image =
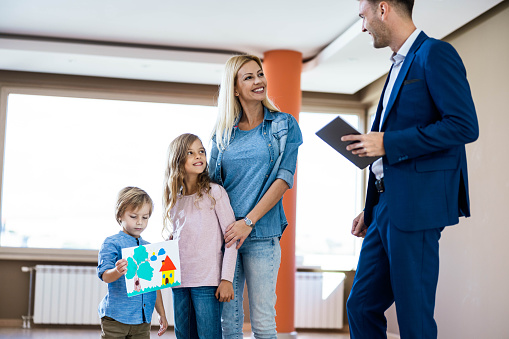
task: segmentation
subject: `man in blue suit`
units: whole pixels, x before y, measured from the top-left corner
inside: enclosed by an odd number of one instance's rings
[[[465,145],[478,139],[478,122],[463,63],[454,48],[447,43],[431,38],[416,28],[412,20],[413,0],[360,0],[359,12],[363,22],[362,30],[372,35],[374,48],[390,47],[393,52],[391,59],[393,63],[384,88],[371,132],[364,135],[343,137],[343,141],[355,141],[347,148],[359,156],[382,156],[371,167],[365,209],[353,222],[352,234],[364,238],[355,278],[347,305],[351,339],[367,339],[386,338],[387,325],[384,313],[395,301],[401,339],[437,338],[437,327],[434,318],[435,297],[439,270],[439,240],[444,227],[458,223],[460,216],[470,217]]]

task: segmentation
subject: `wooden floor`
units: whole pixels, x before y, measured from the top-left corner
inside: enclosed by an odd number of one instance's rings
[[[19,339],[89,339],[100,339],[100,329],[67,329],[53,328],[49,329],[39,328],[26,329],[18,328],[0,328],[0,338]],[[298,331],[298,339],[349,339],[349,334],[339,333],[315,332],[305,331]],[[160,338],[172,339],[176,338],[172,327]],[[157,330],[154,329],[151,334],[151,338],[159,338],[157,335]],[[248,333],[245,333],[245,338],[250,338]]]

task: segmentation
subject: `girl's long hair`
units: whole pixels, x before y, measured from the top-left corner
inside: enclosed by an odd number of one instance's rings
[[[257,56],[251,55],[238,55],[230,58],[226,63],[219,91],[218,100],[218,113],[216,122],[212,133],[212,137],[216,136],[216,144],[219,150],[228,145],[234,125],[235,121],[239,116],[242,108],[239,98],[235,96],[235,89],[237,82],[237,76],[241,67],[248,62],[255,61],[263,71],[261,60]],[[276,105],[266,96],[264,100],[262,100],[262,104],[271,111],[279,111]]]
[[[170,211],[175,206],[177,201],[181,195],[187,195],[186,188],[184,182],[185,174],[185,164],[187,157],[187,152],[193,142],[201,139],[193,134],[187,133],[181,135],[172,141],[168,148],[167,166],[165,172],[163,194],[163,232],[166,230],[172,231],[173,227]],[[210,178],[208,172],[208,162],[205,170],[197,176],[197,195],[195,203],[202,198],[204,193],[207,194],[212,201],[212,209],[215,203],[215,199],[210,195]]]

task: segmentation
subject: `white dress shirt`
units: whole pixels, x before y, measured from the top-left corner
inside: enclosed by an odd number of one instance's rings
[[[398,51],[397,53],[393,53],[390,59],[393,64],[392,68],[389,75],[389,79],[383,96],[383,108],[380,120],[379,131],[381,131],[382,123],[383,123],[386,112],[385,110],[387,105],[395,82],[397,78],[403,62],[411,47],[422,30],[416,29],[407,39]],[[383,171],[383,160],[384,159],[380,158],[374,162],[371,169],[375,175],[377,180],[384,176]]]

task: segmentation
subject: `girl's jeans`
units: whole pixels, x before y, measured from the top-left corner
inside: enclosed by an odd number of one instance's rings
[[[223,304],[216,299],[215,294],[218,286],[205,286],[201,287],[179,288],[172,288],[173,296],[175,330],[175,334],[178,339],[188,339],[192,338],[209,339],[221,339],[221,313]]]

